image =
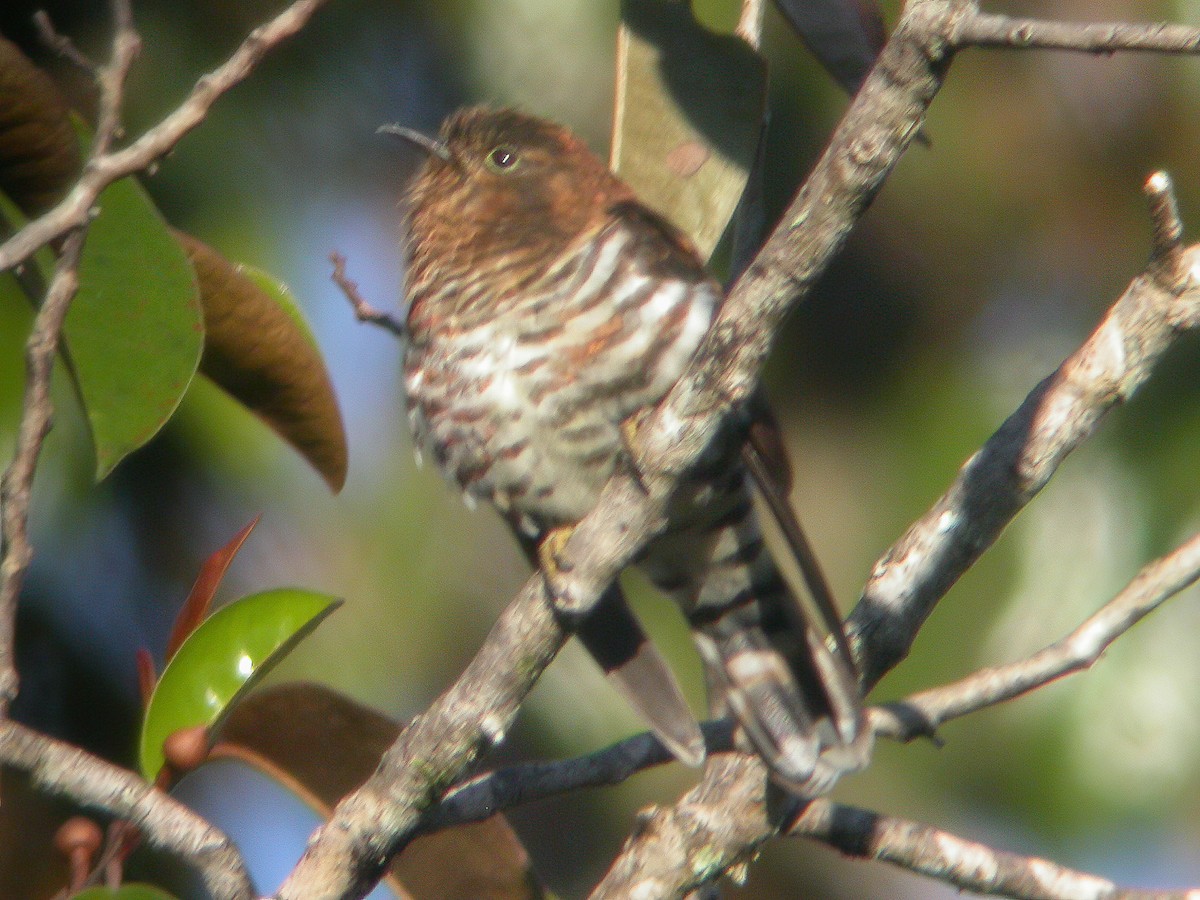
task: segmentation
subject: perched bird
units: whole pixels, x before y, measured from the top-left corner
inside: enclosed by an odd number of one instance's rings
[[[394,125],[384,128],[421,148],[428,157],[410,185],[407,200],[407,346],[403,376],[415,439],[470,496],[490,501],[504,515],[536,564],[538,547],[588,514],[625,453],[622,424],[658,403],[681,376],[718,311],[723,294],[686,237],[637,198],[580,140],[563,127],[511,109],[464,108],[447,119],[436,139]],[[727,705],[778,783],[799,794],[819,794],[843,771],[863,766],[868,745],[855,673],[835,613],[827,612],[823,624],[842,639],[833,653],[805,615],[765,546],[752,496],[751,477],[775,496],[771,506],[789,536],[802,541],[785,499],[791,475],[767,450],[781,446],[766,408],[756,401],[737,413],[679,487],[670,504],[668,528],[647,546],[637,562],[659,588],[677,601],[691,625],[707,674],[714,711]],[[584,644],[668,747],[684,762],[701,763],[705,745],[676,683],[614,586],[578,628]]]

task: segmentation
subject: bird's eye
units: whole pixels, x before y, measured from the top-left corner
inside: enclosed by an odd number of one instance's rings
[[[501,145],[491,150],[486,159],[486,164],[488,168],[495,172],[511,171],[518,163],[518,154],[513,148]]]

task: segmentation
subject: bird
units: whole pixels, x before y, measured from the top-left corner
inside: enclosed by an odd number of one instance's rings
[[[404,195],[406,336],[402,378],[414,442],[470,499],[489,501],[508,523],[533,564],[553,564],[545,549],[563,538],[595,505],[606,482],[628,459],[629,428],[679,381],[720,309],[724,294],[687,236],[645,204],[570,129],[512,108],[472,106],[449,115],[435,138],[395,124],[381,128],[418,148],[425,157]],[[732,712],[741,742],[762,756],[773,781],[799,797],[823,794],[843,773],[864,767],[870,744],[854,665],[822,578],[804,572],[822,610],[817,623],[798,600],[767,545],[752,493],[764,490],[771,512],[805,565],[816,565],[786,500],[791,478],[778,430],[760,391],[732,413],[699,462],[683,475],[668,506],[667,523],[634,561],[658,589],[676,601],[690,624],[709,687],[710,712]],[[586,648],[674,756],[694,766],[705,760],[705,742],[670,670],[642,629],[615,582],[576,628]]]

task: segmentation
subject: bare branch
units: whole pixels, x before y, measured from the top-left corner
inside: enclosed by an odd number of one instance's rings
[[[710,756],[701,782],[670,808],[650,810],[642,814],[637,827],[610,870],[591,895],[591,900],[603,900],[632,897],[675,897],[713,881],[750,858],[761,843],[779,831],[796,811],[796,803],[769,786],[765,765],[756,757],[732,752]]]
[[[1146,272],[1134,280],[1091,337],[1050,376],[1040,383],[976,454],[968,460],[947,492],[878,562],[848,625],[868,688],[905,656],[919,629],[940,598],[993,542],[1016,514],[1041,490],[1066,456],[1089,438],[1106,412],[1125,400],[1148,378],[1158,360],[1183,330],[1200,323],[1200,293],[1188,267],[1195,250],[1182,253],[1177,248],[1179,226],[1173,211],[1169,182],[1160,172],[1147,182],[1155,224],[1155,248]]]
[[[1200,535],[1196,535],[1168,555],[1145,566],[1127,587],[1066,637],[1022,661],[981,670],[955,683],[922,692],[872,711],[871,722],[876,733],[905,740],[918,736],[931,734],[946,721],[1030,692],[1060,677],[1090,667],[1109,645],[1166,600],[1200,579]]]
[[[420,832],[428,832],[468,822],[484,820],[502,811],[583,788],[620,784],[636,774],[650,768],[675,761],[673,756],[650,732],[643,732],[587,756],[549,762],[521,764],[483,774],[457,786],[423,816]],[[708,754],[733,751],[733,725],[728,719],[705,722],[701,726]]]
[[[94,77],[98,75],[99,66],[78,48],[70,38],[58,32],[46,10],[37,10],[32,17],[40,39],[45,45],[83,71]]]
[[[25,347],[27,377],[14,457],[0,480],[0,718],[7,715],[8,708],[19,687],[13,643],[17,600],[33,553],[26,534],[33,476],[44,439],[50,428],[53,409],[50,393],[50,380],[63,321],[78,288],[78,269],[88,221],[87,217],[69,233],[57,261],[55,271]],[[133,29],[127,0],[114,0],[115,29],[110,62],[96,73],[101,92],[99,122],[87,167],[108,149],[118,127],[125,82],[141,42]]]
[[[46,737],[11,721],[0,722],[0,764],[28,772],[34,784],[40,788],[96,809],[121,816],[138,828],[151,845],[178,855],[198,869],[212,897],[242,900],[253,896],[251,882],[235,846],[224,835],[193,812],[132,773],[106,762],[70,745]]]
[[[1163,23],[1100,23],[1054,22],[981,13],[975,13],[961,18],[948,37],[956,48],[981,47],[1062,49],[1101,54],[1108,54],[1120,51],[1146,51],[1162,53],[1196,53],[1200,48],[1200,29]]]
[[[1030,900],[1176,900],[1188,894],[1181,891],[1150,891],[1122,889],[1110,881],[1045,860],[999,850],[957,836],[928,825],[822,800],[812,802],[792,827],[791,833],[815,838],[851,857],[878,860],[952,884],[962,890]]]
[[[329,255],[334,268],[331,278],[341,290],[351,304],[358,320],[379,326],[398,337],[403,337],[406,331],[404,322],[384,311],[377,309],[363,297],[356,282],[350,279],[346,273],[346,257],[337,251]]]
[[[914,6],[885,50],[875,76],[869,78],[814,173],[759,256],[736,285],[691,368],[640,431],[639,476],[622,473],[611,480],[600,501],[567,542],[559,561],[562,576],[548,595],[542,576],[534,576],[508,608],[463,677],[401,735],[369,782],[341,802],[276,896],[288,900],[304,897],[349,898],[364,895],[388,858],[413,837],[423,810],[474,762],[482,749],[509,727],[518,705],[567,636],[550,611],[551,602],[569,612],[587,609],[659,526],[675,479],[704,450],[728,409],[750,395],[773,332],[793,302],[806,292],[844,241],[850,229],[918,129],[941,78],[934,70],[938,54],[926,45],[927,35],[943,33],[951,5],[928,2]]]
[[[171,150],[186,134],[203,121],[214,102],[247,77],[266,53],[299,31],[327,0],[296,0],[272,20],[252,31],[229,59],[211,73],[200,78],[187,99],[167,117],[126,148],[99,156],[87,166],[81,179],[59,204],[27,225],[0,246],[0,272],[9,269],[25,260],[39,248],[85,222],[92,206],[104,187],[120,178],[144,169]]]

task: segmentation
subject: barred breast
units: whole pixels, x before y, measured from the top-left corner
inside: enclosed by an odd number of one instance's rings
[[[412,430],[440,467],[471,496],[490,500],[529,536],[579,520],[592,508],[622,453],[621,423],[637,410],[656,404],[679,378],[712,321],[721,293],[699,266],[681,267],[663,255],[661,226],[646,218],[623,216],[610,219],[550,265],[537,281],[505,294],[481,295],[506,281],[494,271],[428,280],[458,296],[434,302],[425,283],[410,284],[409,344],[405,362],[405,383]],[[456,310],[437,319],[428,309]]]

